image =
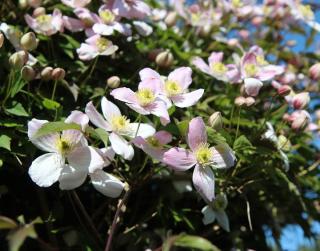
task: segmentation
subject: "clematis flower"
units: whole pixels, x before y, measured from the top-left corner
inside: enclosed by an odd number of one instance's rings
[[[130,19],[143,19],[147,16],[151,15],[151,10],[149,6],[143,1],[137,0],[115,0],[113,5],[112,7],[117,15]]]
[[[101,102],[101,105],[104,118],[97,111],[92,102],[89,102],[86,107],[85,111],[89,118],[92,123],[98,127],[110,132],[109,139],[112,147],[115,152],[120,155],[125,159],[130,160],[134,157],[134,151],[132,146],[125,138],[133,139],[137,136],[140,136],[144,138],[151,136],[155,133],[155,129],[151,125],[143,123],[131,123],[129,119],[128,120],[126,116],[122,115],[119,109],[116,105],[109,101],[104,97]]]
[[[90,0],[61,0],[62,3],[72,8],[82,8],[89,4],[92,1]]]
[[[110,93],[114,98],[122,101],[126,103],[130,108],[139,113],[145,115],[152,114],[156,116],[160,117],[161,122],[164,126],[170,122],[170,118],[167,109],[166,103],[162,100],[160,95],[161,91],[161,82],[156,80],[154,81],[151,76],[155,76],[160,78],[159,74],[149,68],[145,68],[139,73],[142,80],[139,84],[138,91],[134,92],[130,89],[125,87],[115,89]]]
[[[159,131],[154,134],[154,135],[149,137],[145,139],[141,137],[137,137],[131,141],[134,145],[142,150],[153,158],[157,160],[161,161],[166,150],[162,147],[167,144],[170,143],[172,139],[172,135],[168,132],[164,131]]]
[[[232,150],[226,145],[219,145],[215,147],[211,147],[207,142],[207,135],[205,125],[202,118],[198,117],[190,120],[187,138],[187,140],[190,150],[177,147],[171,149],[165,152],[163,156],[163,162],[176,171],[185,171],[195,166],[193,173],[193,184],[201,196],[208,202],[212,201],[214,198],[214,176],[212,168],[227,168],[233,166],[236,159]]]
[[[123,24],[119,22],[121,18],[120,16],[116,14],[114,10],[109,6],[105,5],[102,5],[99,9],[99,22],[93,25],[93,31],[98,34],[107,36],[111,35],[115,32],[113,31],[118,31],[118,32],[128,36],[131,35],[131,30],[130,25],[126,24]]]
[[[98,35],[95,35],[85,40],[86,43],[81,43],[81,44],[80,48],[76,49],[80,59],[85,61],[88,60],[94,59],[96,57],[100,55],[102,56],[106,56],[114,54],[118,49],[118,46],[114,45],[111,41]]]
[[[223,52],[212,52],[208,59],[208,64],[205,63],[204,60],[199,57],[195,57],[192,61],[192,65],[193,63],[198,69],[207,74],[221,81],[228,82],[233,82],[238,79],[239,79],[239,72],[235,64],[230,64],[226,65],[222,63],[223,57]]]
[[[31,16],[28,14],[25,15],[25,20],[30,28],[31,28],[37,33],[39,33],[45,35],[50,36],[58,32],[63,32],[64,29],[62,15],[59,9],[54,9],[53,13],[52,14],[48,14],[44,13],[36,16]]]
[[[309,104],[310,100],[309,92],[303,92],[298,94],[297,94],[293,96],[291,102],[294,108],[297,109],[302,109],[306,107]]]
[[[170,106],[172,101],[177,107],[183,108],[191,106],[195,104],[202,96],[204,92],[204,89],[199,89],[195,91],[189,92],[187,90],[192,81],[191,75],[192,71],[190,67],[181,67],[176,69],[169,74],[167,78],[162,84],[162,95],[168,99],[167,105]]]
[[[298,130],[302,129],[311,121],[311,117],[309,113],[305,110],[295,110],[291,115],[287,116],[286,120],[290,123],[291,123],[291,128],[295,130]]]

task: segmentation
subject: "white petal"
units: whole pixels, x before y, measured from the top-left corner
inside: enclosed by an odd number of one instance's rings
[[[90,120],[94,125],[98,127],[106,130],[109,131],[111,130],[111,127],[109,123],[105,120],[104,119],[101,114],[97,111],[92,102],[89,102],[86,106],[85,111],[88,116]]]
[[[106,120],[110,123],[113,116],[121,116],[121,113],[119,109],[116,105],[109,101],[104,97],[103,97],[101,102],[101,106],[103,114]]]
[[[207,205],[207,206],[204,207],[201,211],[202,215],[203,213],[203,218],[202,220],[205,226],[206,225],[213,223],[216,217],[215,213],[211,207]]]
[[[111,163],[108,160],[108,164],[106,162],[103,156],[103,152],[98,149],[93,147],[89,147],[90,153],[90,163],[88,169],[89,172],[92,173],[96,170],[99,169],[101,169],[109,164]]]
[[[59,179],[59,186],[61,190],[71,190],[76,188],[83,184],[86,178],[88,173],[84,169],[78,168],[73,167],[69,165],[65,165],[62,170]]]
[[[64,160],[61,155],[60,155],[56,153],[48,153],[38,157],[38,158],[33,161],[31,166],[30,167],[28,172],[32,180],[39,186],[44,187],[48,187],[50,186],[58,180],[63,166],[64,164]]]
[[[151,125],[143,123],[140,123],[140,126],[139,123],[131,123],[129,126],[129,127],[128,131],[126,135],[132,138],[133,138],[136,136],[140,136],[144,138],[150,137],[151,136],[156,132],[154,128]]]
[[[114,198],[118,197],[121,193],[124,187],[124,182],[123,184],[120,180],[113,176],[103,171],[98,169],[94,173],[90,175],[94,188],[106,196]]]
[[[215,193],[215,188],[214,175],[210,167],[208,166],[206,167],[202,167],[196,164],[193,174],[192,180],[195,187],[199,193],[205,201],[210,202],[214,199]]]
[[[85,129],[88,125],[89,121],[89,117],[84,113],[80,111],[74,110],[76,111],[72,111],[70,115],[66,118],[65,122],[68,123],[75,123],[81,125],[82,130],[85,131]]]
[[[131,144],[130,144],[122,137],[114,133],[111,133],[109,137],[110,142],[112,147],[115,152],[116,153],[120,155],[125,159],[127,160],[131,160],[133,158],[134,154],[134,150]]]

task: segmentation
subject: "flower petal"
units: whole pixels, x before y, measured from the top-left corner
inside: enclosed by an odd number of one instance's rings
[[[236,158],[233,151],[232,150],[228,145],[224,145],[222,144],[211,148],[213,152],[213,156],[212,160],[214,163],[214,167],[217,168],[228,168],[234,166],[235,162],[236,162]]]
[[[215,185],[214,179],[214,175],[210,167],[209,166],[203,167],[196,165],[196,166],[194,170],[192,180],[193,178],[193,183],[196,189],[203,198],[205,200],[210,203],[214,198],[215,193],[215,189],[214,185]]]
[[[86,106],[85,111],[85,112],[88,116],[91,122],[96,126],[100,128],[104,129],[108,131],[111,131],[111,127],[109,123],[105,120],[104,119],[101,114],[100,115],[94,106],[91,100]]]
[[[140,136],[144,138],[146,138],[152,136],[154,133],[155,135],[155,129],[151,125],[144,123],[140,123],[140,126],[139,123],[130,123],[128,133],[127,132],[126,136],[133,138],[136,136]]]
[[[188,150],[181,148],[174,147],[176,148],[172,148],[164,153],[163,158],[163,163],[167,164],[169,166],[174,170],[179,171],[184,171],[189,169],[196,164],[196,160],[192,152]]]
[[[183,90],[187,89],[192,82],[192,77],[191,79],[192,71],[190,67],[180,67],[171,72],[168,77],[168,80],[175,81],[181,86]]]
[[[133,158],[134,154],[134,150],[131,144],[127,142],[124,138],[114,133],[112,133],[109,135],[109,139],[112,147],[115,152],[116,153],[120,155],[125,159],[127,160],[131,160]]]
[[[118,88],[114,90],[110,93],[114,98],[124,102],[134,104],[138,104],[138,102],[135,94],[131,89],[124,87],[120,88]]]
[[[215,211],[208,205],[203,208],[202,207],[201,213],[203,214],[203,218],[202,220],[204,225],[206,225],[210,224],[214,222],[216,218]]]
[[[121,113],[118,107],[113,103],[109,101],[104,97],[103,97],[101,101],[101,106],[103,114],[106,120],[110,123],[111,123],[112,117],[115,116],[121,116]]]
[[[64,160],[61,155],[60,155],[56,153],[48,153],[38,157],[38,158],[33,161],[29,169],[28,173],[32,180],[39,186],[44,187],[48,187],[50,186],[57,181],[58,181],[62,168],[64,164]]]
[[[209,64],[222,62],[223,58],[223,52],[212,52],[208,59]]]
[[[194,151],[197,149],[200,144],[208,143],[207,142],[207,134],[205,125],[203,120],[201,117],[197,117],[195,118],[194,118],[190,121],[188,131],[187,138],[189,147]]]
[[[85,131],[85,129],[88,125],[89,121],[89,117],[84,113],[80,111],[74,110],[76,111],[72,111],[70,115],[65,119],[65,123],[75,123],[81,125],[82,130]]]
[[[254,97],[258,95],[260,90],[263,85],[263,84],[259,79],[253,78],[247,78],[245,79],[244,80],[244,84],[245,92],[250,96],[254,96]]]
[[[176,106],[182,108],[188,107],[192,106],[198,102],[198,101],[202,96],[204,92],[204,89],[198,89],[198,90],[191,92],[174,96],[175,97],[171,97],[171,99]]]
[[[172,139],[172,135],[169,132],[165,131],[159,131],[155,133],[154,136],[159,142],[161,145],[165,145],[169,143],[169,141],[170,143]]]
[[[192,59],[192,64],[196,66],[197,68],[203,72],[209,74],[210,76],[210,66],[209,68],[208,64],[206,64],[204,60],[199,57],[196,57]]]
[[[59,186],[61,190],[71,190],[76,188],[82,185],[86,179],[88,173],[85,170],[73,167],[69,165],[65,165],[62,170],[59,179]]]

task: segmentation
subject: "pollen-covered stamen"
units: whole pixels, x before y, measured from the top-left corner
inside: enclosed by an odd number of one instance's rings
[[[99,12],[99,15],[101,19],[102,19],[105,24],[109,24],[115,21],[115,15],[109,10],[103,10]]]
[[[69,153],[73,148],[74,146],[70,141],[66,139],[61,137],[57,142],[56,145],[57,143],[57,148],[59,152],[61,155],[65,155]]]
[[[268,65],[268,63],[265,59],[263,55],[260,55],[256,57],[257,63],[262,66],[267,65]]]
[[[300,4],[298,7],[298,8],[300,11],[303,17],[307,19],[312,20],[314,19],[314,12],[313,12],[311,7],[310,5],[306,5]]]
[[[256,65],[252,64],[246,64],[244,67],[244,68],[246,75],[252,77],[256,75],[258,71],[258,69]]]
[[[196,159],[199,164],[204,165],[212,163],[213,152],[212,151],[210,148],[209,144],[205,143],[203,143],[199,145],[195,151],[195,155]]]
[[[166,93],[169,97],[177,95],[182,93],[183,90],[182,89],[178,82],[170,80],[167,80],[165,83],[165,91]]]
[[[42,14],[44,15],[40,15],[36,17],[37,22],[40,28],[44,30],[50,29],[52,26],[52,16],[50,15]]]
[[[232,5],[237,8],[244,6],[243,5],[242,1],[240,0],[232,0]]]
[[[129,126],[130,122],[130,120],[125,116],[120,115],[116,115],[111,118],[111,126],[113,131],[117,132],[121,132],[125,131],[128,126]]]
[[[136,92],[136,96],[140,105],[143,106],[145,106],[151,104],[155,99],[156,98],[152,90],[148,88],[142,88]]]
[[[153,147],[156,148],[160,148],[162,146],[158,139],[153,136],[149,137],[145,140]]]
[[[221,75],[227,72],[227,68],[224,64],[220,62],[215,62],[217,63],[213,63],[211,66],[212,71],[217,74]]]
[[[103,52],[104,51],[111,45],[111,41],[107,39],[103,38],[98,38],[96,42],[96,45],[99,51],[99,52]]]

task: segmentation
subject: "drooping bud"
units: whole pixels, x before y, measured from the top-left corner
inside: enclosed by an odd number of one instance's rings
[[[236,98],[235,101],[235,105],[237,106],[241,106],[245,104],[246,100],[247,99],[241,96],[240,96]]]
[[[310,97],[308,92],[301,92],[303,93],[296,94],[292,99],[292,104],[295,109],[303,109],[310,101]]]
[[[113,77],[109,77],[106,82],[107,82],[107,86],[112,89],[116,89],[115,88],[119,87],[120,83],[120,78],[117,76],[111,76]]]
[[[26,81],[30,81],[34,79],[36,74],[34,70],[31,66],[25,65],[27,66],[24,66],[21,70],[21,75],[22,79],[24,79]]]
[[[291,93],[292,89],[290,86],[286,85],[283,85],[277,89],[277,91],[278,95],[283,97],[289,95]]]
[[[46,14],[46,11],[44,7],[39,7],[35,9],[34,9],[33,13],[33,17],[36,17],[41,16]]]
[[[295,130],[297,130],[304,129],[309,122],[310,118],[310,114],[304,110],[298,110],[300,111],[296,111],[290,115],[289,119],[291,122],[291,128]]]
[[[0,31],[0,49],[3,45],[4,41],[4,36]]]
[[[51,78],[54,80],[63,80],[65,76],[65,70],[61,68],[57,68],[53,69],[53,70],[51,74]]]
[[[20,41],[21,47],[25,50],[30,51],[36,49],[38,42],[36,37],[34,33],[32,32],[28,32],[21,37]]]
[[[255,99],[252,97],[248,97],[245,99],[245,103],[247,107],[248,107],[254,104],[255,103]]]
[[[47,81],[51,80],[52,78],[52,74],[53,68],[51,67],[46,67],[41,71],[40,75],[42,80]]]
[[[158,54],[155,60],[157,65],[164,68],[170,68],[168,67],[172,66],[174,59],[172,53],[169,51],[167,50]]]
[[[221,130],[223,126],[223,124],[222,117],[220,112],[215,112],[209,117],[208,122],[208,123],[213,129],[217,130]]]
[[[311,79],[316,80],[320,80],[320,63],[315,63],[317,64],[312,65],[309,70],[309,75]]]
[[[28,53],[25,51],[19,51],[17,52],[16,52],[10,56],[9,61],[10,65],[14,68],[20,70],[25,64],[28,60]]]
[[[246,78],[244,81],[244,87],[246,94],[250,96],[254,96],[254,97],[258,95],[260,90],[263,85],[263,83],[259,80],[255,78]]]
[[[169,12],[164,21],[167,26],[170,27],[174,26],[177,20],[177,13],[174,11],[170,11],[172,12]]]

